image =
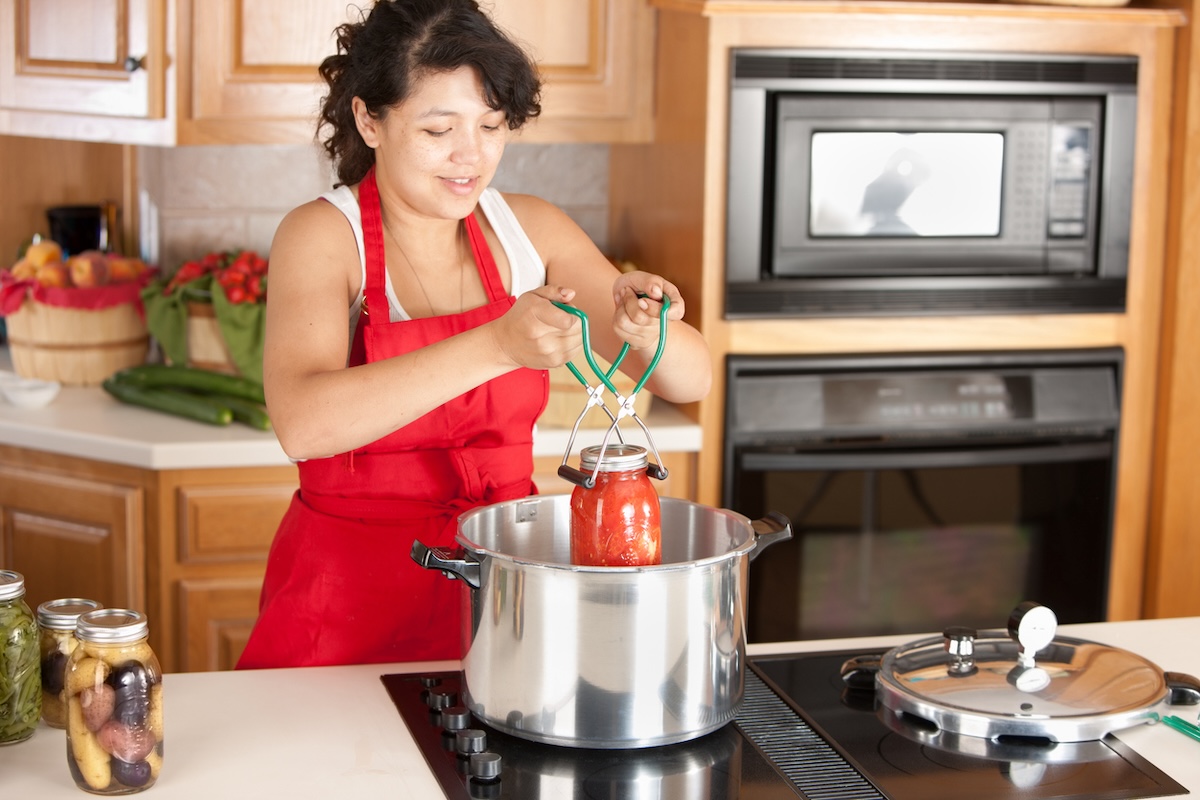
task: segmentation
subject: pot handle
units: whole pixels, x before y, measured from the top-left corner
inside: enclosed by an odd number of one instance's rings
[[[1169,691],[1168,704],[1173,705],[1195,705],[1200,704],[1200,683],[1195,676],[1185,673],[1167,671],[1164,675]]]
[[[793,538],[789,519],[779,512],[771,511],[762,518],[752,521],[751,526],[755,534],[755,546],[750,552],[749,557],[751,561],[758,556],[763,549],[772,544]]]
[[[449,548],[431,548],[418,541],[414,541],[410,555],[415,562],[426,569],[437,569],[450,579],[459,578],[476,590],[481,587],[481,566],[479,562],[472,559],[456,557],[456,552],[465,552],[460,550],[456,551]]]

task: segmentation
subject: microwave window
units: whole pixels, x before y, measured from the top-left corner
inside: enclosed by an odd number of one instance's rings
[[[812,133],[810,176],[810,235],[814,237],[992,237],[1000,234],[1000,221],[1004,136],[996,132],[922,132],[918,133],[829,131]]]

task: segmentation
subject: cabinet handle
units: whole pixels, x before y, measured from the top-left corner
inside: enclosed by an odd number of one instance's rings
[[[140,57],[128,56],[124,62],[124,69],[128,72],[132,73],[144,68],[145,56]]]

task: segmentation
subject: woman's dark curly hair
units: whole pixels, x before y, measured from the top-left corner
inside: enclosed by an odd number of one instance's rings
[[[524,51],[495,26],[474,0],[379,0],[360,22],[343,24],[337,28],[337,54],[325,58],[318,70],[329,89],[322,101],[317,132],[327,127],[331,130],[322,144],[335,166],[340,184],[359,183],[375,162],[374,151],[365,144],[357,130],[352,109],[352,98],[360,97],[371,114],[380,119],[412,93],[415,79],[430,72],[450,71],[470,65],[480,77],[489,107],[506,112],[508,128],[515,130],[540,114],[540,80],[535,65]]]

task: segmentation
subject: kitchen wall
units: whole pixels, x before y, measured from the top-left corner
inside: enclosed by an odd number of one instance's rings
[[[228,146],[167,148],[143,147],[138,150],[139,197],[142,236],[141,253],[170,273],[187,260],[211,250],[243,248],[267,254],[278,223],[290,209],[313,198],[333,186],[334,175],[319,145],[306,146]],[[561,207],[606,252],[608,245],[608,146],[599,144],[567,144],[541,145],[510,143],[492,185],[503,191],[535,194]]]

